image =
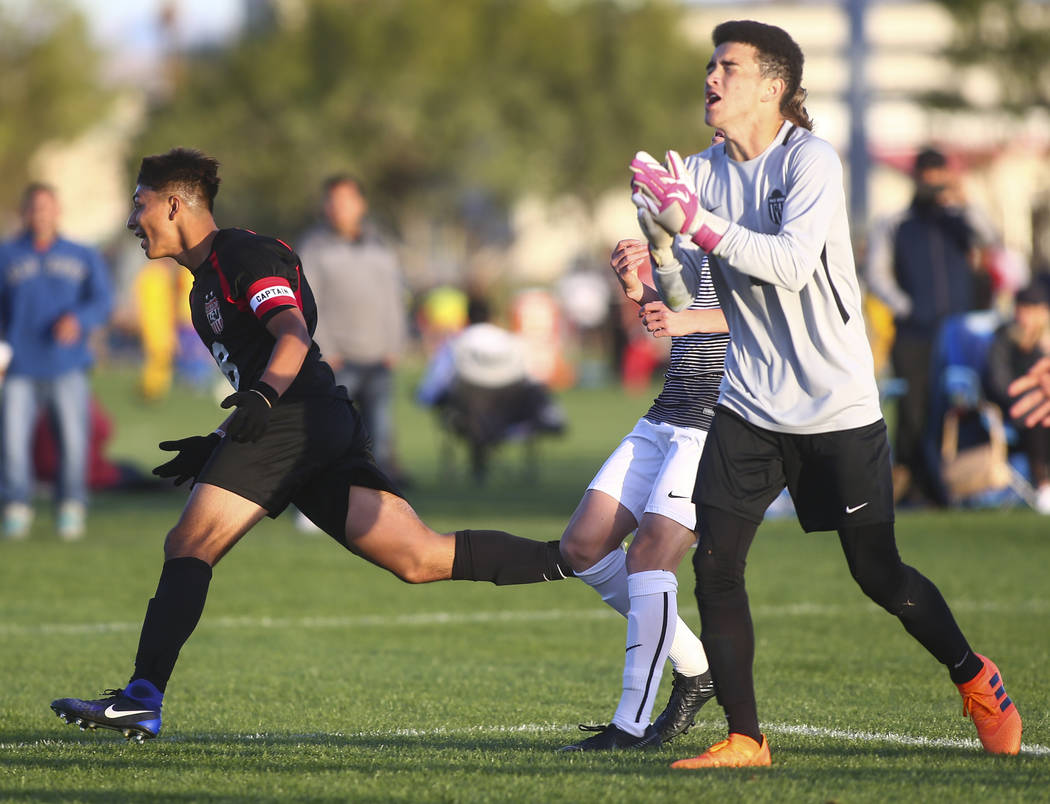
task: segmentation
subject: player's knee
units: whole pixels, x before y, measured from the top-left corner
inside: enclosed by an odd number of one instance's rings
[[[596,560],[593,555],[593,551],[587,549],[587,546],[571,541],[567,541],[563,538],[559,544],[559,551],[562,557],[574,571],[580,571],[585,570],[595,564]]]
[[[440,580],[448,579],[448,574],[439,572],[434,566],[423,561],[407,560],[387,568],[400,580],[409,584],[422,584]]]
[[[851,574],[864,594],[875,603],[889,612],[898,615],[908,599],[908,580],[905,565],[899,563],[894,567],[886,567],[872,563],[851,566]]]
[[[559,550],[562,557],[574,572],[580,572],[593,566],[609,552],[602,552],[604,545],[597,545],[590,543],[573,531],[566,531],[559,543]]]
[[[164,554],[165,560],[169,560],[173,558],[182,557],[186,548],[185,540],[185,536],[178,524],[166,533],[164,544]]]
[[[194,557],[205,561],[211,564],[215,563],[216,557],[209,554],[205,549],[205,542],[192,530],[179,523],[167,533],[164,544],[164,556],[165,560],[177,558]]]
[[[413,567],[412,568],[398,569],[392,570],[396,577],[403,582],[410,584],[420,584],[428,582],[430,580],[419,568]]]
[[[409,584],[422,584],[434,580],[432,577],[418,568],[414,567],[406,571],[396,572],[397,576],[402,581]]]
[[[723,558],[698,546],[693,557],[693,564],[696,576],[696,596],[710,598],[733,594],[744,586],[744,564]]]
[[[851,575],[864,593],[874,602],[891,613],[898,615],[909,599],[910,575],[915,572],[902,563],[896,547],[891,524],[880,523],[872,525],[840,530],[839,535]]]

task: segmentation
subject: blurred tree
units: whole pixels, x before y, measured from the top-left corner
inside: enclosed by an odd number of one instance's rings
[[[1035,107],[1050,108],[1050,8],[1050,4],[1042,0],[937,0],[953,16],[957,30],[945,54],[953,63],[962,66],[981,65],[990,68],[998,84],[999,96],[993,105],[1006,111],[1023,112]],[[936,93],[930,100],[942,106],[970,105],[965,86]]]
[[[396,218],[417,210],[438,219],[456,220],[479,195],[501,208],[526,190],[549,194],[571,191],[588,201],[608,187],[627,183],[626,165],[638,148],[696,150],[708,142],[701,118],[705,53],[690,47],[677,26],[681,11],[672,4],[602,0],[387,0],[307,0],[302,15],[287,23],[255,26],[227,49],[187,55],[172,93],[154,108],[137,152],[156,152],[178,144],[200,147],[221,159],[226,186],[219,200],[230,211],[222,220],[291,233],[312,212],[320,180],[335,169],[348,169],[361,176],[376,205]]]
[[[100,55],[91,44],[85,19],[62,0],[40,0],[26,6],[23,16],[8,8],[0,16],[0,174],[4,179],[0,184],[0,210],[12,212],[16,209],[21,191],[30,177],[28,173],[32,154],[46,141],[72,138],[104,117],[112,94],[99,83]]]

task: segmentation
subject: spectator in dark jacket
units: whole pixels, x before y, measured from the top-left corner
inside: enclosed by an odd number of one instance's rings
[[[943,503],[935,475],[924,456],[921,442],[928,414],[930,361],[939,328],[947,317],[977,309],[977,248],[996,239],[989,225],[965,202],[959,176],[941,152],[928,147],[917,154],[913,171],[915,191],[911,206],[872,232],[868,257],[867,282],[872,293],[890,308],[894,316],[895,336],[891,357],[896,376],[906,381],[907,388],[898,405],[895,456],[896,478],[911,486],[915,499]]]

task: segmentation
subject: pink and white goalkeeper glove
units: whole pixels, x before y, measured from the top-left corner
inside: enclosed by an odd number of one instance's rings
[[[686,234],[703,250],[709,252],[715,248],[728,229],[729,222],[706,211],[701,205],[688,180],[684,164],[679,154],[673,150],[666,153],[666,164],[661,164],[646,152],[640,150],[630,164],[632,175],[632,200],[639,210],[647,210],[653,221],[670,234]]]

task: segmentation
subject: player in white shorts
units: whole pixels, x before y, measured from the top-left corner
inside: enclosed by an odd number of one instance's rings
[[[657,746],[688,730],[701,706],[715,695],[702,643],[678,617],[676,569],[695,539],[696,508],[690,497],[722,376],[728,333],[705,262],[698,270],[695,295],[689,307],[675,314],[660,302],[655,289],[641,282],[637,270],[651,259],[646,241],[626,239],[617,244],[610,261],[628,297],[639,304],[645,327],[657,337],[672,337],[671,360],[660,395],[597,473],[571,519],[561,540],[561,552],[578,577],[593,587],[607,604],[628,618],[622,697],[610,724],[580,728],[599,733],[562,750],[606,750]],[[673,690],[664,712],[651,724],[650,719],[665,660],[670,657],[673,668]],[[626,536],[638,530],[626,554],[622,546]]]

